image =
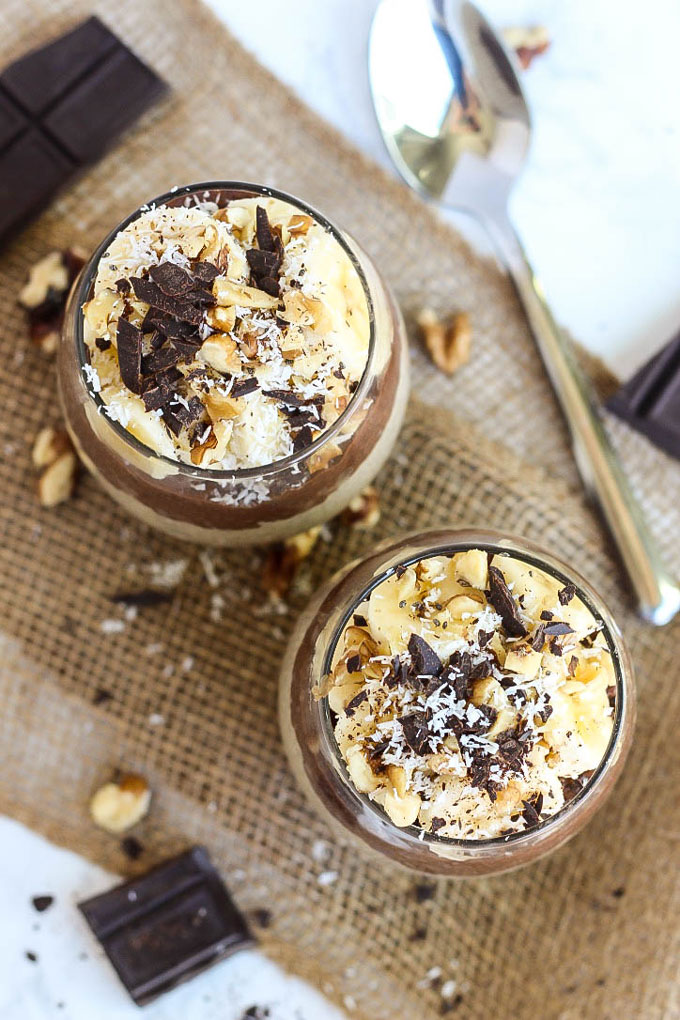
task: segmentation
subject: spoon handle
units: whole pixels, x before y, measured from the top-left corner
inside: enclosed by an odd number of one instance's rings
[[[575,459],[587,492],[597,501],[628,573],[642,617],[653,624],[662,625],[668,622],[680,608],[680,588],[663,569],[657,547],[604,428],[589,385],[576,360],[569,341],[555,321],[519,238],[507,217],[499,217],[487,222],[489,231],[505,261],[527,315],[538,349],[569,428]]]

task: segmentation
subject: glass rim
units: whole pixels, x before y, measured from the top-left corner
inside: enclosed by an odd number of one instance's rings
[[[240,181],[209,181],[174,187],[168,191],[142,204],[114,227],[97,247],[83,269],[74,293],[75,345],[80,369],[89,362],[89,352],[84,340],[84,319],[82,308],[93,285],[100,260],[117,234],[151,207],[170,203],[179,197],[202,191],[241,191],[278,199],[291,205],[313,218],[337,241],[349,259],[360,281],[366,302],[369,321],[369,340],[366,361],[360,380],[346,407],[332,425],[327,428],[307,447],[286,457],[258,467],[229,469],[204,468],[157,452],[139,440],[118,422],[112,419],[105,413],[106,403],[99,393],[94,393],[84,384],[100,416],[119,438],[138,453],[142,454],[202,481],[234,481],[258,479],[275,475],[297,467],[323,448],[340,433],[345,423],[351,418],[365,396],[370,384],[370,368],[374,357],[376,342],[375,309],[370,287],[358,258],[350,246],[341,230],[309,204],[283,191],[269,186]]]
[[[563,822],[590,800],[606,771],[621,734],[625,715],[628,711],[624,668],[622,661],[623,644],[617,639],[618,628],[607,607],[585,578],[548,553],[544,553],[522,538],[510,535],[504,535],[495,541],[490,538],[479,541],[466,540],[437,544],[383,569],[370,580],[343,613],[330,638],[323,659],[323,676],[329,673],[338,642],[351,617],[366,598],[401,565],[408,566],[437,555],[452,554],[474,548],[480,548],[487,552],[504,553],[540,568],[558,579],[576,586],[578,595],[592,614],[605,636],[616,675],[616,698],[611,736],[601,760],[580,791],[557,811],[535,826],[509,834],[477,839],[450,837],[430,832],[415,824],[403,827],[395,826],[385,811],[366,794],[359,792],[351,781],[346,763],[335,738],[327,695],[318,704],[323,736],[349,790],[379,820],[420,845],[464,849],[469,857],[476,851],[500,849],[522,845],[532,838],[546,838],[558,822]],[[426,537],[427,533],[414,533],[403,537],[402,544],[417,540],[419,535]],[[517,548],[505,547],[502,542],[510,543]]]

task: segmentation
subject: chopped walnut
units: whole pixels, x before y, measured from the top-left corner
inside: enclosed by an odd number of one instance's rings
[[[126,831],[136,824],[147,814],[152,796],[147,782],[141,775],[131,773],[120,776],[116,781],[110,781],[97,790],[90,802],[90,814],[96,825],[112,833],[116,834]]]
[[[360,530],[371,530],[378,522],[381,515],[378,491],[372,486],[367,486],[364,490],[352,499],[341,515],[341,520],[343,524],[354,527]]]
[[[76,249],[71,249],[64,251],[51,251],[30,268],[28,280],[19,294],[18,302],[27,313],[30,336],[32,340],[44,353],[51,355],[55,353],[57,348],[67,296],[72,283],[85,262],[85,254]]]
[[[528,69],[536,58],[547,51],[551,42],[547,29],[542,25],[528,27],[511,27],[504,30],[503,35],[506,45],[515,52],[523,70]]]
[[[457,313],[447,325],[441,321],[432,310],[425,308],[419,315],[417,321],[422,332],[425,345],[435,365],[449,376],[469,360],[472,334],[469,317],[466,313]]]
[[[37,484],[38,497],[42,507],[51,508],[69,499],[74,493],[78,477],[79,464],[66,430],[46,426],[36,436],[32,451],[32,460],[35,467],[42,471]]]
[[[272,545],[268,551],[264,566],[262,581],[264,589],[273,597],[283,599],[289,591],[299,566],[311,553],[318,539],[321,529],[317,526],[290,538],[283,542]]]

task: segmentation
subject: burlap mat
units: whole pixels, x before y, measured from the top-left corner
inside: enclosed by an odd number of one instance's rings
[[[174,96],[2,255],[0,419],[2,511],[0,808],[54,839],[120,871],[131,869],[115,839],[94,828],[87,815],[88,795],[118,765],[141,770],[155,787],[154,807],[138,833],[146,849],[138,868],[200,839],[208,845],[244,910],[271,907],[272,924],[260,932],[266,951],[308,977],[358,1017],[422,1020],[440,1015],[442,982],[456,981],[451,1013],[459,1018],[664,1018],[680,1016],[680,888],[676,879],[680,853],[680,687],[675,659],[680,622],[658,632],[637,622],[597,521],[581,500],[562,426],[510,286],[494,266],[480,261],[413,196],[360,157],[246,55],[201,6],[190,2],[93,4],[174,86]],[[379,480],[384,515],[370,535],[337,527],[303,568],[284,616],[262,611],[261,553],[210,554],[157,537],[122,515],[88,478],[75,500],[53,512],[37,507],[29,450],[38,427],[58,417],[52,368],[29,343],[14,297],[31,261],[52,246],[95,241],[138,202],[177,184],[211,177],[265,181],[306,197],[355,234],[385,272],[407,314],[425,301],[444,311],[469,310],[475,335],[473,358],[451,381],[439,375],[413,343],[415,398],[397,451]],[[540,540],[586,573],[618,612],[636,662],[641,696],[636,746],[616,795],[583,834],[549,860],[513,875],[471,882],[437,881],[428,900],[412,876],[359,859],[310,812],[289,776],[280,746],[275,715],[277,664],[292,621],[310,589],[347,559],[399,530],[443,524],[496,526]],[[617,423],[614,436],[674,569],[679,573],[680,473],[677,466]],[[68,24],[93,5],[53,2],[48,26],[42,4],[6,0],[0,11],[2,62]],[[159,566],[186,561],[172,601],[127,620],[110,595],[157,579]],[[124,630],[111,634],[111,620],[123,620]]]

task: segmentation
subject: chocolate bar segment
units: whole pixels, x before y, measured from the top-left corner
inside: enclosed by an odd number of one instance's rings
[[[127,882],[108,892],[79,904],[80,909],[134,1001],[141,1006],[236,951],[254,945],[254,940],[244,919],[236,907],[204,848],[195,848],[161,865],[142,877]]]
[[[41,210],[58,190],[104,153],[166,90],[166,84],[137,57],[97,17],[91,17],[64,36],[14,62],[0,74],[0,241]]]
[[[672,456],[680,459],[680,331],[666,346],[635,374],[608,402],[609,409]]]

